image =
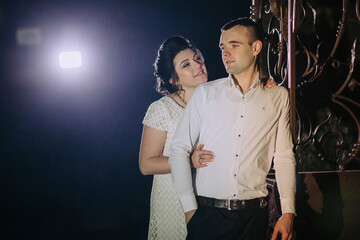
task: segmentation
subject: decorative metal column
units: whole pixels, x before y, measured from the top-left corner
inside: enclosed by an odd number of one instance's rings
[[[290,95],[290,124],[293,137],[296,133],[296,93],[295,89],[296,85],[295,64],[295,39],[296,7],[296,0],[291,0],[293,1],[288,1],[288,29],[287,27],[288,34],[287,55],[288,65],[287,63],[288,75],[288,87]]]

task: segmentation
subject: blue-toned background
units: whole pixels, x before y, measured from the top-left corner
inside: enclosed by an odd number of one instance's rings
[[[9,0],[0,2],[0,162],[0,187],[1,212],[0,239],[146,239],[152,176],[141,176],[138,168],[138,154],[142,128],[141,121],[149,104],[160,97],[154,90],[153,63],[159,46],[164,39],[175,34],[183,35],[195,41],[205,57],[210,79],[226,76],[217,45],[221,26],[229,20],[243,16],[249,16],[250,1],[202,1],[198,0],[180,1],[108,1],[104,0],[42,1]],[[61,70],[58,65],[58,53],[65,50],[81,50],[83,61],[81,69]],[[33,45],[18,45],[16,36],[17,30],[35,28],[41,32],[39,42]]]

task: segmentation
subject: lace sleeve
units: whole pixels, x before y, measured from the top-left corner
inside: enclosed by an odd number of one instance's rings
[[[168,117],[168,110],[161,100],[154,102],[150,105],[142,122],[143,124],[159,130],[162,131],[168,131],[167,127]]]

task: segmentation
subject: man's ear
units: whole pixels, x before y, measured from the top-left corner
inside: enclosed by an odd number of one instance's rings
[[[260,40],[256,40],[253,44],[252,46],[253,48],[253,55],[256,56],[259,54],[262,48],[262,42]]]

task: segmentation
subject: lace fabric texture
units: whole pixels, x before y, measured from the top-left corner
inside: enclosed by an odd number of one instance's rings
[[[171,174],[164,174],[160,175],[154,175],[150,204],[150,219],[148,237],[149,240],[157,239],[158,240],[182,240],[186,238],[187,230],[186,231],[185,217],[180,202],[172,185]],[[183,108],[178,105],[174,100],[169,97],[163,97],[150,105],[143,121],[143,124],[159,130],[167,132],[167,137],[164,148],[163,153],[164,156],[169,156],[169,153],[171,141],[178,122],[183,112]]]

